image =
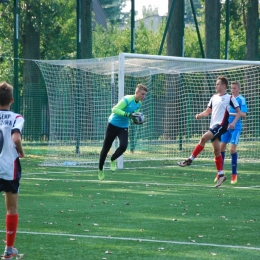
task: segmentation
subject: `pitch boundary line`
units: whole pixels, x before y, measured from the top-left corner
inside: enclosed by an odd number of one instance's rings
[[[260,248],[256,247],[241,246],[229,245],[213,244],[209,243],[209,244],[205,243],[189,242],[174,241],[168,240],[145,239],[141,238],[133,238],[117,237],[105,236],[85,235],[73,234],[55,233],[31,232],[23,231],[19,231],[16,233],[21,234],[37,235],[58,236],[74,237],[83,238],[104,239],[130,241],[144,242],[161,243],[169,244],[190,245],[204,246],[213,247],[222,247],[236,249],[255,250],[259,250],[260,252]],[[7,231],[1,230],[0,231],[1,233],[5,233]]]

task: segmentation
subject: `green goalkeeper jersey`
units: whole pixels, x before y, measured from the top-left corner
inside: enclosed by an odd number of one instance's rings
[[[122,128],[128,128],[129,126],[130,119],[129,117],[130,113],[138,112],[140,110],[142,103],[141,101],[136,102],[135,100],[135,96],[133,95],[125,95],[112,109],[112,113],[109,117],[108,121],[113,125]]]

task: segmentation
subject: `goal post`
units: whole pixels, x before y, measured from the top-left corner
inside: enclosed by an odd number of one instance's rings
[[[145,116],[145,123],[141,125],[129,124],[129,143],[127,151],[118,160],[118,167],[123,168],[125,163],[133,161],[158,160],[173,160],[174,165],[176,160],[188,157],[204,132],[208,130],[210,116],[197,121],[194,116],[205,109],[211,96],[215,93],[215,86],[216,78],[221,75],[227,77],[229,81],[228,93],[231,81],[241,81],[241,92],[246,98],[249,110],[247,117],[243,120],[243,129],[238,149],[239,157],[246,160],[260,160],[260,112],[259,108],[260,98],[260,62],[254,61],[243,61],[189,58],[138,54],[120,53],[119,56],[96,59],[78,60],[35,60],[41,71],[47,88],[50,116],[50,131],[49,144],[44,165],[83,165],[89,167],[97,167],[109,115],[111,114],[111,107],[125,95],[133,94],[137,84],[142,83],[148,87],[148,92],[141,109]],[[211,145],[207,144],[199,158],[214,158]],[[112,148],[108,156],[107,163],[112,152]],[[115,148],[119,145],[116,139]]]
[[[120,53],[119,56],[119,62],[118,75],[119,73],[118,82],[118,101],[122,99],[125,94],[124,89],[125,81],[125,72],[124,74],[125,68],[125,55],[122,53]],[[124,168],[123,167],[124,155],[121,155],[117,160],[117,167],[120,169]],[[132,91],[131,95],[133,93]]]

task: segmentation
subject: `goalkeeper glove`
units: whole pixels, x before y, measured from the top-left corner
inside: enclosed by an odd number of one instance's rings
[[[136,113],[127,113],[126,111],[125,116],[130,118],[133,122],[135,124],[141,124],[144,122],[140,123],[137,115],[134,114]]]
[[[138,117],[137,115],[136,117],[134,113],[130,113],[129,116],[135,125],[136,124],[140,124]]]

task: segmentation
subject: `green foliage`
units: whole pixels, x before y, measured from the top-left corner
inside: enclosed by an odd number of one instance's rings
[[[186,17],[185,22],[188,23],[194,23],[194,19],[191,6],[190,0],[185,0],[185,13]],[[196,12],[197,19],[197,21],[200,16],[201,16],[201,12],[199,10],[203,9],[202,8],[202,4],[201,6],[200,0],[193,0],[193,2],[194,8]]]
[[[41,13],[41,32],[45,32],[41,34],[41,57],[44,57],[44,59],[59,59],[65,55],[72,52],[73,49],[75,49],[76,37],[76,18],[75,3],[72,1],[65,2],[62,0],[53,2],[51,0],[49,4],[45,2],[45,6],[42,5],[43,10]]]
[[[246,14],[248,4],[248,0],[231,0],[230,3],[230,14],[229,21],[230,19],[229,30],[229,40],[228,59],[235,60],[245,60],[246,44]],[[201,57],[199,49],[198,38],[194,34],[193,26],[189,25],[185,30],[185,57]],[[221,42],[220,47],[221,49],[220,54],[220,58],[223,59],[225,58],[225,51],[226,29],[226,1],[221,1],[221,10],[220,39]],[[199,1],[194,1],[194,5],[196,5],[197,9],[196,11],[198,16],[197,18],[200,26],[200,33],[202,38],[202,42],[204,42],[205,33],[204,24],[204,12],[205,4],[204,0],[200,0],[200,4],[198,3]],[[187,2],[186,7],[190,5]],[[259,47],[259,54],[260,52],[260,45]]]
[[[148,29],[145,25],[143,21],[140,22],[140,26],[136,29],[136,53],[149,54],[157,55],[158,53],[161,42],[164,29],[166,24],[164,19],[163,21],[160,25],[158,30],[154,30]],[[164,46],[163,55],[166,55],[166,46]]]
[[[20,34],[19,55],[22,59],[24,27],[27,22],[28,13],[32,18],[34,28],[40,32],[41,38],[40,47],[41,59],[61,59],[76,58],[76,14],[75,1],[54,0],[27,0],[20,2],[19,9],[19,17],[20,23],[19,30]],[[125,4],[125,0],[116,1],[114,0],[101,0],[101,3],[113,23],[108,23],[107,30],[97,25],[93,33],[93,57],[101,57],[114,56],[121,52],[130,52],[131,36],[130,21],[122,27],[121,24],[121,11]],[[248,1],[232,0],[230,3],[230,14],[229,59],[235,59],[239,60],[245,58],[245,24],[246,6]],[[1,71],[1,78],[7,78],[11,75],[12,71],[7,69],[13,56],[13,24],[14,22],[12,1],[7,5],[0,4],[0,57],[4,57],[0,63],[5,69]],[[146,54],[157,54],[160,46],[165,28],[166,21],[163,21],[158,30],[151,30],[145,26],[143,22],[136,28],[135,37],[135,52]],[[190,5],[190,1],[186,0],[185,4],[187,17],[185,22],[190,22],[185,28],[185,47],[184,52],[186,57],[196,57],[200,58],[201,54]],[[194,0],[193,2],[195,7],[201,35],[203,43],[205,34],[203,13],[204,7],[204,1]],[[225,5],[223,1],[221,13],[221,58],[224,58],[225,46]],[[143,11],[147,14],[157,11],[149,8]],[[163,55],[166,55],[166,43],[164,43]]]
[[[69,52],[74,48],[76,39],[76,18],[75,5],[72,1],[68,1],[68,3],[65,3],[64,0],[58,0],[54,1],[50,0],[46,1],[41,1],[26,1],[20,8],[20,13],[22,14],[31,13],[30,17],[34,20],[34,29],[40,32],[41,36],[41,42],[40,46],[41,54],[41,58],[48,59],[58,59]],[[21,39],[23,36],[23,28],[27,20],[27,16],[21,14]]]
[[[191,57],[202,58],[202,54],[201,52],[197,34],[195,26],[193,24],[189,24],[189,25],[185,27],[184,47],[184,56],[187,57]],[[200,32],[202,39],[202,44],[204,41],[204,25],[200,27]]]
[[[246,38],[245,21],[247,0],[243,1],[238,0],[234,0],[230,2],[230,11],[229,16],[230,14],[229,23],[230,21],[229,28],[229,43],[228,58],[234,60],[245,60],[246,44]],[[221,58],[224,58],[225,49],[225,45],[226,35],[225,36],[226,28],[226,5],[222,3],[221,14],[221,22],[220,26],[221,30]]]
[[[229,31],[229,44],[228,59],[233,60],[244,60],[245,58],[246,46],[245,41],[246,43],[245,35],[245,31],[242,27],[241,30],[237,30],[231,29]],[[225,47],[225,40],[226,34],[225,36],[225,31],[221,30],[221,58],[224,59]]]
[[[97,58],[100,57],[116,56],[121,52],[130,52],[131,40],[131,30],[129,26],[122,28],[118,26],[114,26],[108,25],[107,30],[103,30],[105,29],[98,25],[96,29],[93,33],[93,57]],[[148,54],[152,54],[157,55],[161,41],[162,34],[165,27],[165,22],[162,23],[157,31],[153,31],[145,27],[144,23],[142,21],[137,29],[136,27],[135,49],[136,53]],[[164,47],[164,54],[166,54],[166,50]]]
[[[247,1],[234,0],[230,2],[230,18],[229,41],[229,59],[240,60],[245,59],[245,48],[246,36],[244,20],[245,22],[245,10]],[[107,32],[103,31],[101,36],[99,31],[95,31],[94,46],[94,57],[103,57],[111,55],[113,56],[118,55],[119,52],[130,52],[130,38],[131,32],[129,25],[122,29],[110,28]],[[164,31],[166,22],[161,25],[158,31],[149,30],[141,20],[140,25],[137,29],[136,27],[135,42],[135,52],[145,54],[158,54],[159,49]],[[184,53],[185,57],[201,58],[202,57],[197,34],[190,5],[190,1],[186,1],[187,18],[185,22],[190,22],[185,26]],[[201,36],[203,45],[204,45],[205,32],[204,17],[204,1],[194,1],[194,6],[196,10],[197,20],[199,24],[200,36]],[[221,58],[224,58],[225,54],[225,39],[226,21],[225,4],[222,2],[221,19]],[[163,55],[166,55],[166,42],[164,45]],[[101,42],[108,42],[109,46],[104,46]],[[113,37],[112,34],[116,34]]]
[[[0,73],[0,80],[8,80],[12,75],[13,70],[9,68],[12,63],[12,61],[11,57],[13,57],[13,32],[12,28],[13,22],[13,14],[12,9],[9,4],[0,4],[0,60],[1,58],[0,63],[1,68]]]
[[[39,32],[41,36],[40,46],[42,59],[59,59],[63,56],[73,52],[75,48],[76,34],[76,22],[75,1],[54,0],[56,1],[49,0],[45,1],[38,0],[34,1],[28,0],[20,2],[19,7],[19,57],[22,56],[24,30],[26,22],[28,24],[28,17],[32,17],[33,26],[35,30]],[[13,56],[13,26],[14,22],[13,11],[13,4],[11,3],[7,5],[0,4],[0,38],[1,42],[0,49],[0,56],[11,57]]]
[[[116,25],[115,27],[110,25],[109,24],[107,30],[104,30],[104,28],[100,26],[96,26],[96,30],[93,33],[93,57],[97,58],[102,57],[114,56],[118,55],[119,52],[130,52],[130,44],[128,44],[130,37],[130,29],[128,29],[120,30]]]

